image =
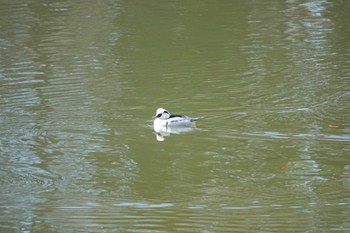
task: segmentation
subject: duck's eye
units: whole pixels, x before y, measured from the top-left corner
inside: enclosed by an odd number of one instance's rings
[[[162,114],[160,113],[156,116],[157,118],[161,117]]]

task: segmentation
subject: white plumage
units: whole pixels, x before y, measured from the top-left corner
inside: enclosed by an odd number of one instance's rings
[[[200,118],[192,118],[187,116],[181,115],[171,115],[170,112],[165,109],[161,108],[158,108],[156,112],[156,115],[152,118],[156,118],[154,121],[154,126],[155,128],[162,127],[184,126],[193,124]]]

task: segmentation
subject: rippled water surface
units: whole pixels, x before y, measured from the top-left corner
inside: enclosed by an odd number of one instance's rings
[[[1,0],[0,16],[0,232],[350,232],[350,54],[349,5],[346,1],[330,0],[302,1],[296,0],[276,1],[150,1],[73,1]],[[170,129],[160,133],[153,132],[152,117],[159,106],[173,113],[202,118],[195,127]]]

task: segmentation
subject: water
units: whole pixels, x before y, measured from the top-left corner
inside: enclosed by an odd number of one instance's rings
[[[349,5],[340,1],[223,1],[219,3],[211,1],[191,2],[165,1],[10,1],[2,0],[0,13],[0,232],[348,232],[350,228],[350,175],[349,48]],[[193,117],[203,117],[195,127],[164,136],[164,141],[158,141],[152,126],[152,117],[159,106],[175,114],[186,114]]]

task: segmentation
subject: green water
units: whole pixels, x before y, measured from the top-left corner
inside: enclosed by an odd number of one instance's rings
[[[349,3],[335,0],[299,1],[154,1],[17,1],[1,0],[0,19],[0,232],[348,232],[350,228],[350,109],[350,58]],[[159,106],[175,114],[203,117],[194,127],[174,130],[160,137],[153,130],[152,117]]]

